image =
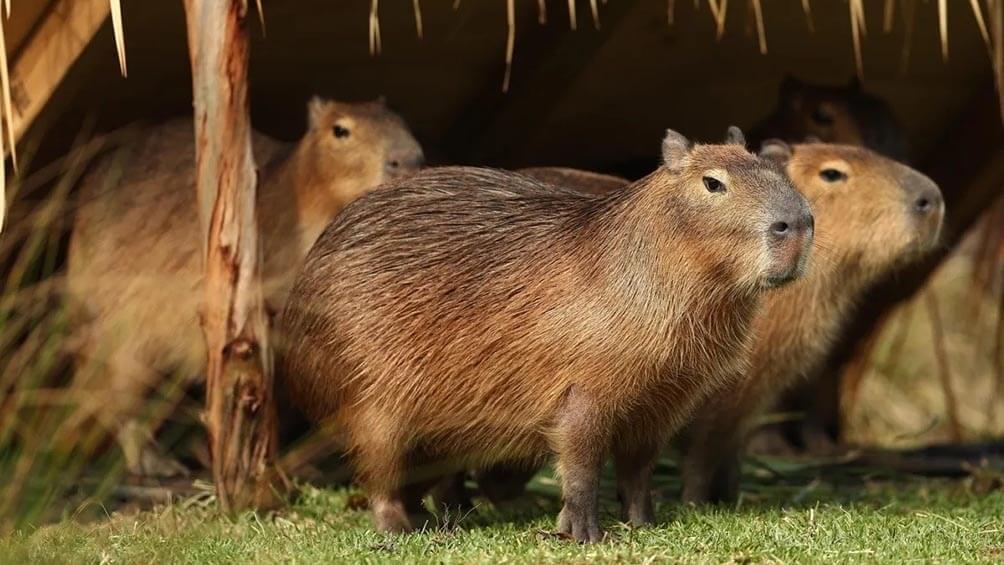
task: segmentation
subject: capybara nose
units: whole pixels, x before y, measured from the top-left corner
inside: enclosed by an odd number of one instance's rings
[[[800,277],[805,269],[813,238],[814,219],[807,205],[801,202],[793,205],[778,216],[769,226],[768,231],[772,258],[765,285],[769,288],[780,286]]]
[[[423,152],[418,152],[401,155],[393,156],[386,161],[386,168],[389,174],[394,175],[402,175],[416,171],[422,168],[425,163],[425,158]]]
[[[814,228],[814,219],[810,211],[801,211],[795,214],[792,214],[771,224],[769,230],[772,237],[779,242],[794,236],[811,235]]]
[[[922,191],[915,199],[913,206],[915,212],[921,215],[928,215],[940,209],[942,204],[942,197],[940,192],[937,188],[931,189],[929,188]]]

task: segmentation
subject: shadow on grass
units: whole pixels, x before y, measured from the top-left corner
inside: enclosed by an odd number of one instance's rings
[[[992,490],[1004,489],[1004,476],[998,471],[973,469],[970,475],[962,479],[931,479],[874,467],[852,466],[839,459],[750,458],[745,462],[740,500],[734,505],[684,506],[679,501],[681,486],[676,459],[668,457],[659,461],[654,474],[653,494],[659,524],[680,520],[690,521],[730,515],[740,518],[793,510],[808,510],[821,506],[853,507],[858,509],[879,510],[895,505],[918,512],[954,496],[963,497],[981,496]],[[476,483],[469,480],[466,485],[475,503],[475,509],[467,511],[437,511],[424,530],[437,532],[490,530],[501,527],[519,529],[536,528],[538,536],[553,537],[553,525],[561,508],[561,489],[552,467],[547,466],[535,475],[522,498],[496,506],[479,496]],[[601,476],[601,521],[612,531],[620,531],[620,508],[615,496],[615,483],[612,466],[608,465]],[[365,511],[365,495],[351,488],[341,507],[314,508],[311,512]]]

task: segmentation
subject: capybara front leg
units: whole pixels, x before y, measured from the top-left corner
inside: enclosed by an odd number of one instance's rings
[[[598,417],[594,403],[588,395],[578,387],[574,386],[567,393],[557,420],[557,440],[558,464],[561,475],[564,504],[558,519],[558,532],[570,535],[579,542],[599,542],[602,538],[602,531],[599,526],[598,513],[598,488],[600,468],[608,445],[609,433]]]
[[[360,441],[356,447],[356,463],[357,471],[367,491],[376,528],[380,531],[389,532],[406,532],[412,530],[402,489],[404,474],[404,446],[392,436],[375,433],[365,435],[365,441]]]
[[[703,435],[688,445],[683,460],[682,472],[683,486],[682,498],[684,502],[696,504],[715,503],[732,503],[738,499],[741,470],[742,436],[729,437],[729,433],[724,433],[720,436]]]
[[[654,514],[651,493],[651,476],[659,450],[654,446],[648,446],[627,448],[614,445],[614,456],[618,493],[622,508],[622,520],[637,526],[652,524],[654,520]]]

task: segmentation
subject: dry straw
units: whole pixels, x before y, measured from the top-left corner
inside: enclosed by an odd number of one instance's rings
[[[111,15],[119,63],[120,67],[120,71],[123,77],[127,77],[127,70],[123,30],[121,8],[120,0],[110,0]]]
[[[1004,0],[984,0],[982,7],[980,0],[968,0],[972,13],[990,55],[1001,102],[1001,115],[1004,120],[1004,33],[1001,22],[1004,17]],[[0,140],[0,149],[5,154],[10,151],[13,166],[17,171],[16,136],[13,126],[13,107],[11,101],[11,89],[3,22],[0,17],[0,72],[3,112],[6,131],[5,140]],[[848,0],[852,38],[857,75],[864,77],[863,39],[867,33],[864,0]],[[505,52],[505,72],[502,86],[503,92],[510,89],[516,37],[515,0],[506,0],[507,32]],[[110,13],[120,70],[123,76],[128,76],[121,5],[120,0],[109,0]],[[914,32],[915,0],[900,0],[902,4],[901,18],[904,23],[904,37],[902,57],[904,71],[908,65]],[[369,23],[369,47],[372,55],[380,55],[382,48],[379,13],[379,0],[370,0]],[[748,0],[749,12],[755,24],[759,51],[767,54],[767,38],[762,0]],[[948,0],[937,0],[939,38],[942,56],[947,59],[949,53]],[[716,38],[720,40],[724,35],[728,9],[728,0],[706,0],[715,24]],[[884,4],[882,26],[886,33],[891,32],[895,18],[897,0],[886,0]],[[412,0],[417,37],[424,38],[424,29],[420,0]],[[0,231],[2,231],[5,215],[5,171],[0,171]],[[815,30],[811,0],[800,0],[809,31]],[[572,30],[577,29],[576,0],[567,0],[569,25]],[[600,29],[599,1],[588,0],[595,29]],[[547,23],[547,0],[536,0],[539,24]],[[674,25],[675,0],[667,0],[667,24]],[[255,0],[263,33],[265,24],[261,0]],[[4,12],[9,19],[11,9],[11,0],[3,0]],[[459,8],[461,0],[453,0],[454,11]],[[701,0],[694,0],[695,9],[699,8]]]

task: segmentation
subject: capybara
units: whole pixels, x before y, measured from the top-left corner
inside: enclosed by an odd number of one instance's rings
[[[902,161],[908,159],[908,148],[905,134],[894,113],[885,101],[864,91],[856,76],[845,86],[833,86],[807,83],[787,75],[780,85],[777,103],[772,113],[751,130],[750,140],[755,143],[772,138],[782,139],[788,142],[801,142],[809,137],[823,142],[864,146],[890,158]]]
[[[740,458],[747,433],[755,417],[789,386],[817,370],[857,300],[875,279],[919,256],[936,245],[944,213],[943,199],[936,183],[915,170],[863,148],[843,145],[807,144],[795,146],[786,171],[812,205],[817,232],[810,268],[801,280],[764,296],[763,308],[753,323],[755,338],[750,367],[738,386],[719,391],[696,412],[697,417],[684,434],[683,497],[688,502],[734,501],[738,495]]]
[[[817,222],[816,240],[808,272],[802,280],[765,296],[763,308],[756,318],[752,366],[741,386],[723,390],[696,412],[697,422],[683,435],[688,453],[685,480],[687,501],[734,497],[738,479],[738,458],[743,447],[743,435],[752,418],[786,388],[814,370],[823,359],[855,301],[872,280],[922,253],[936,242],[944,209],[938,187],[920,173],[868,150],[849,146],[813,143],[793,146],[794,157],[788,162],[787,173],[810,202]],[[531,462],[514,462],[474,471],[480,491],[495,504],[517,497],[536,469]],[[468,503],[458,481],[436,493],[448,504]],[[579,181],[587,192],[593,190],[588,172],[564,171],[565,187],[576,188]],[[705,483],[712,478],[719,483]]]
[[[203,373],[206,354],[198,316],[203,294],[202,246],[195,183],[194,129],[190,120],[175,120],[154,128],[139,144],[106,158],[83,181],[69,248],[67,286],[81,343],[76,384],[97,400],[88,410],[116,432],[130,473],[161,476],[183,471],[177,462],[159,452],[151,437],[156,423],[141,420],[145,396],[170,373],[187,380]],[[262,239],[264,293],[269,310],[280,311],[290,284],[310,246],[334,215],[348,202],[384,181],[417,170],[423,163],[423,152],[402,119],[382,102],[344,103],[313,98],[308,104],[308,131],[294,147],[255,133],[253,139],[254,157],[260,168],[257,211]]]
[[[509,460],[537,460],[556,453],[565,502],[557,529],[583,542],[600,540],[597,493],[600,466],[612,450],[626,518],[637,524],[653,520],[648,481],[657,450],[725,375],[740,374],[746,360],[747,330],[763,291],[800,277],[811,244],[813,216],[776,161],[748,153],[740,143],[692,146],[677,132],[668,131],[663,143],[663,163],[654,173],[622,190],[601,197],[546,185],[523,175],[490,169],[442,168],[386,184],[349,205],[325,230],[309,253],[279,323],[287,342],[280,371],[294,403],[316,424],[340,437],[369,496],[377,528],[400,532],[411,528],[407,511],[415,506],[403,489],[417,467],[443,474]],[[769,155],[788,155],[787,145],[777,144]],[[730,129],[731,139],[742,138],[737,128]]]

